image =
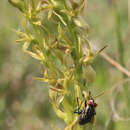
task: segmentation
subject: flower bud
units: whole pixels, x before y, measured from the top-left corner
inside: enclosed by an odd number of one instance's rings
[[[17,8],[22,12],[26,11],[25,10],[25,4],[24,0],[8,0],[9,3],[13,5],[13,6]]]

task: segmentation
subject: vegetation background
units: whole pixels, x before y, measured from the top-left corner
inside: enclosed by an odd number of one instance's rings
[[[0,130],[50,130],[58,128],[62,129],[65,128],[64,122],[57,117],[54,112],[49,101],[48,91],[46,87],[43,87],[43,83],[34,80],[34,76],[39,76],[40,72],[40,67],[37,61],[28,56],[21,51],[20,46],[16,45],[15,41],[17,38],[16,34],[11,30],[19,28],[21,23],[21,16],[19,11],[14,8],[9,4],[7,0],[1,0],[0,3]],[[94,95],[95,95],[105,90],[105,95],[97,99],[98,104],[96,120],[93,130],[130,130],[130,121],[118,118],[112,110],[114,109],[110,105],[114,98],[114,95],[111,95],[111,90],[113,86],[123,80],[124,76],[118,69],[114,67],[104,59],[102,57],[98,56],[94,61],[92,65],[96,72],[95,82],[93,84],[90,89]],[[118,48],[119,39],[117,36],[116,31],[115,12],[113,7],[112,0],[88,0],[87,5],[82,15],[84,19],[88,24],[90,28],[89,33],[89,39],[92,45],[95,45],[101,49],[104,45],[108,45],[108,47],[105,51],[111,58],[120,63],[120,57],[119,59],[121,53]],[[130,70],[130,36],[128,21],[128,0],[118,0],[118,6],[120,18],[120,24],[117,28],[120,30],[124,51],[123,57],[126,70]],[[123,86],[115,99],[116,101],[116,110],[120,115],[126,119],[130,117],[130,87],[129,82]]]

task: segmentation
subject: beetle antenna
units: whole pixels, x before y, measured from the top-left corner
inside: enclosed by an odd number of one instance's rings
[[[99,97],[103,95],[104,95],[105,91],[104,91],[100,93],[94,97],[94,99]]]
[[[77,97],[76,99],[78,107],[79,107],[79,98]]]
[[[87,92],[89,93],[89,96],[91,96],[91,91]]]

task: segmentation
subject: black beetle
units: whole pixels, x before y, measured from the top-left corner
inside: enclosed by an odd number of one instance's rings
[[[93,123],[94,119],[94,117],[96,114],[95,107],[96,109],[97,105],[91,95],[91,92],[89,92],[89,97],[88,95],[87,100],[84,95],[85,94],[82,94],[83,98],[83,101],[82,99],[80,106],[79,103],[79,99],[77,96],[77,100],[78,108],[73,112],[79,115],[78,122],[80,125],[84,125],[88,123]]]

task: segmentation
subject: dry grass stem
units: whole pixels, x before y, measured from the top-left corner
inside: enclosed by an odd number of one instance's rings
[[[110,57],[106,54],[103,52],[99,54],[107,61],[120,71],[127,75],[129,78],[130,76],[130,71],[129,71],[125,68],[122,66],[117,62]]]

